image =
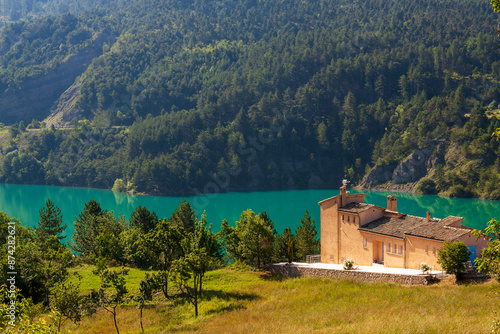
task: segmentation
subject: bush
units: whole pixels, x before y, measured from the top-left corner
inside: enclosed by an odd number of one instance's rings
[[[127,188],[123,179],[116,179],[112,188],[112,191],[119,192],[126,192],[127,190]]]
[[[345,259],[343,265],[344,270],[352,270],[354,266],[354,260],[349,258],[347,259]]]
[[[430,269],[430,267],[427,263],[423,262],[422,261],[420,268],[421,271],[422,269],[423,274],[427,273]]]
[[[463,198],[468,197],[472,197],[473,195],[473,193],[462,185],[455,185],[450,188],[450,194],[449,192],[450,197],[461,197]]]
[[[437,193],[436,184],[432,179],[428,178],[422,178],[418,183],[416,187],[416,191],[421,193],[424,194],[435,194]]]
[[[468,261],[471,254],[467,247],[463,242],[459,241],[455,241],[453,242],[445,242],[443,246],[438,253],[438,262],[447,274],[454,274],[457,280],[459,279],[461,274],[465,269],[464,263]]]

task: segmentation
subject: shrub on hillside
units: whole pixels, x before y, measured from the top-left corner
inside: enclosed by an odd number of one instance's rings
[[[428,178],[422,178],[418,183],[416,187],[416,191],[421,193],[424,194],[435,194],[437,193],[436,184],[432,179]]]

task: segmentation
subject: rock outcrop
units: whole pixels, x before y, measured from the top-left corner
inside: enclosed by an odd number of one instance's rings
[[[392,177],[392,182],[395,184],[403,184],[416,182],[427,174],[427,168],[426,164],[433,151],[435,147],[428,147],[423,149],[417,150],[415,151],[397,165],[393,172]]]
[[[61,95],[64,92],[74,83],[76,78],[82,74],[88,67],[91,63],[93,59],[101,55],[103,51],[103,43],[109,40],[109,35],[102,34],[89,45],[81,50],[48,73],[39,77],[29,80],[23,84],[20,89],[9,88],[0,94],[0,121],[8,124],[22,121],[29,122],[34,118],[40,120],[44,119],[49,113],[51,108]]]
[[[408,185],[409,190],[423,177],[427,175],[429,171],[436,168],[440,164],[444,164],[444,156],[446,152],[445,142],[440,142],[421,149],[416,150],[399,163],[393,163],[388,165],[374,166],[371,170],[363,179],[360,186],[364,188],[376,188],[379,186],[386,185],[383,187],[402,189],[400,185]]]

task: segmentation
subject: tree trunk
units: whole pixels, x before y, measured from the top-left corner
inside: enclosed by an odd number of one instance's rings
[[[117,325],[116,316],[116,305],[113,309],[113,315],[114,323],[117,333],[118,334],[119,334],[119,330]]]
[[[58,332],[60,332],[60,327],[62,323],[62,317],[63,317],[61,313],[59,317],[58,328]]]
[[[193,278],[194,284],[194,298],[195,314],[195,318],[197,318],[198,314],[198,293],[197,280],[196,276],[197,276],[196,274]]]
[[[141,303],[140,312],[140,322],[142,333],[144,333],[143,323],[142,319],[143,321],[143,306]]]
[[[164,272],[165,280],[164,284],[162,288],[165,297],[168,298],[169,298],[168,289],[168,285],[169,275],[168,271],[166,271]]]

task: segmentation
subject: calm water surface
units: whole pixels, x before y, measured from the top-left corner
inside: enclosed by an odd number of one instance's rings
[[[135,208],[140,205],[154,211],[161,218],[168,218],[184,197],[137,196],[115,193],[108,190],[46,186],[0,184],[0,209],[12,217],[16,217],[25,225],[36,226],[39,220],[39,211],[49,197],[61,210],[64,223],[68,225],[67,235],[72,236],[74,229],[73,220],[83,209],[85,203],[92,199],[100,202],[102,208],[114,211],[115,215],[122,214],[128,219]],[[294,231],[307,209],[311,213],[319,232],[319,201],[339,194],[339,189],[334,190],[298,190],[217,194],[210,197],[205,196],[185,197],[195,208],[199,217],[205,210],[208,222],[213,224],[213,230],[217,232],[223,219],[227,219],[230,225],[234,225],[242,211],[250,209],[257,213],[265,210],[274,222],[277,230],[281,233],[285,227],[291,227]],[[427,211],[431,212],[433,217],[442,218],[451,215],[464,217],[464,225],[474,228],[484,228],[487,221],[493,217],[500,218],[500,201],[493,201],[473,199],[448,198],[431,195],[418,195],[412,194],[368,191],[364,202],[386,207],[386,197],[393,193],[398,199],[398,211],[404,213],[425,217]]]

